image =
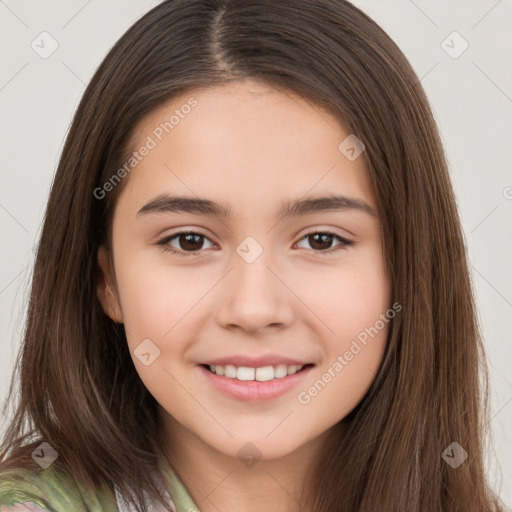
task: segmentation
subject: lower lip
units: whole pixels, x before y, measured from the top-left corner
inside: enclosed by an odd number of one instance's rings
[[[282,395],[296,386],[308,375],[313,366],[305,367],[297,373],[269,381],[242,381],[237,379],[233,379],[218,375],[211,372],[203,366],[197,366],[202,373],[213,386],[222,392],[239,400],[246,401],[260,401],[275,398]]]

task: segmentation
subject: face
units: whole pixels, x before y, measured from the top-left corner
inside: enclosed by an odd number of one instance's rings
[[[279,458],[323,436],[361,401],[378,372],[386,343],[390,306],[390,283],[385,271],[379,218],[365,161],[353,136],[331,115],[292,93],[286,94],[261,83],[250,80],[186,93],[148,115],[136,128],[131,146],[137,154],[127,167],[113,219],[113,269],[108,266],[109,256],[103,246],[97,257],[103,273],[98,294],[107,315],[124,324],[133,361],[140,378],[157,401],[169,436],[188,435],[233,458],[248,442],[257,447],[263,459]]]

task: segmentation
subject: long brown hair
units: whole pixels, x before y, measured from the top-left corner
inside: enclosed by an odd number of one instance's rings
[[[299,94],[338,117],[365,145],[365,154],[380,213],[385,256],[395,301],[404,307],[392,322],[383,363],[368,393],[344,421],[347,431],[330,439],[306,483],[304,501],[310,511],[484,512],[501,510],[484,474],[484,449],[488,411],[487,368],[477,321],[463,235],[442,145],[423,87],[401,51],[377,24],[345,0],[166,0],[137,21],[109,52],[86,89],[70,129],[51,190],[35,262],[25,335],[7,398],[12,401],[16,375],[20,377],[20,399],[2,444],[0,469],[28,464],[30,448],[45,440],[60,454],[57,461],[76,481],[91,485],[118,484],[123,492],[134,489],[133,501],[140,506],[143,490],[159,495],[148,475],[155,466],[160,434],[156,402],[142,383],[131,360],[123,327],[105,316],[97,297],[97,251],[102,242],[108,245],[115,201],[127,178],[102,200],[94,194],[122,165],[135,124],[162,103],[185,91],[250,78]],[[454,441],[468,453],[468,459],[455,470],[440,455]]]

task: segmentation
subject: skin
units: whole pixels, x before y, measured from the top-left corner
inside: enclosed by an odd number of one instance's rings
[[[97,293],[106,313],[115,321],[124,323],[135,369],[159,404],[164,434],[162,441],[165,453],[202,512],[248,510],[298,511],[300,494],[309,465],[335,426],[360,402],[377,374],[384,353],[388,324],[307,404],[299,403],[297,396],[320,378],[350,347],[353,340],[390,308],[390,280],[385,271],[379,217],[355,210],[318,212],[281,219],[275,214],[282,201],[339,194],[357,198],[377,209],[364,154],[350,162],[337,148],[350,133],[336,118],[294,94],[281,92],[262,83],[250,80],[199,90],[179,96],[145,117],[137,126],[132,139],[133,149],[141,147],[154,129],[192,96],[199,102],[127,176],[113,215],[113,269],[109,267],[109,255],[103,246],[97,255],[101,274]],[[197,364],[217,357],[245,353],[256,355],[273,352],[314,362],[315,366],[305,382],[275,399],[249,403],[224,395],[207,382]],[[234,212],[231,218],[177,212],[136,215],[146,203],[163,193],[202,197],[228,204]],[[156,242],[168,235],[194,228],[206,236],[195,241],[192,250],[203,251],[191,256],[183,236],[167,243],[185,254],[184,258],[165,251]],[[247,263],[235,250],[248,235],[254,238],[264,251],[253,263]],[[149,339],[160,349],[160,355],[147,367],[133,353],[143,339]],[[236,455],[249,441],[260,451],[261,459],[249,468]],[[355,243],[345,248],[335,236],[322,246],[306,235],[324,229]],[[328,255],[321,252],[334,247],[338,250]]]

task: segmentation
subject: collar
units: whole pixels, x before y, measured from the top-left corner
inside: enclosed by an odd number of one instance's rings
[[[159,467],[165,482],[166,488],[169,489],[173,497],[176,508],[176,512],[200,512],[199,508],[193,500],[182,481],[170,465],[166,456],[161,453],[159,455]]]
[[[192,499],[182,481],[174,471],[164,455],[161,452],[158,457],[158,467],[160,475],[155,475],[158,484],[171,507],[174,512],[200,512],[198,507]],[[119,512],[137,512],[125,499],[117,486],[113,486]],[[160,512],[164,510],[160,504],[150,500],[147,494],[145,494],[147,508],[147,512]]]

